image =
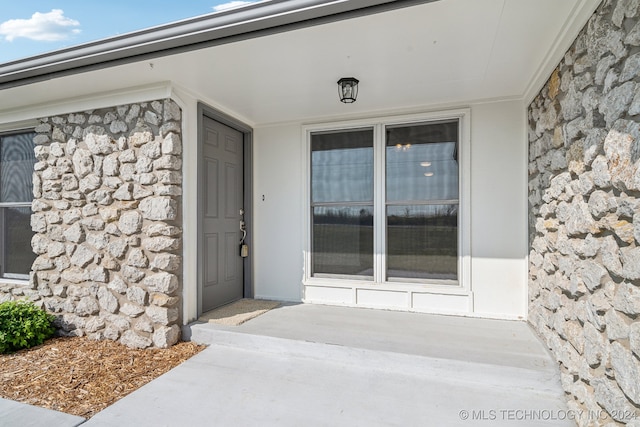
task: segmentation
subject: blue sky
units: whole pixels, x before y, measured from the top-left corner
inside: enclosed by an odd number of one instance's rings
[[[187,0],[182,2],[162,0],[110,0],[106,2],[91,0],[3,0],[0,9],[0,63],[7,62],[112,36],[196,16],[210,13],[254,2],[257,0]]]

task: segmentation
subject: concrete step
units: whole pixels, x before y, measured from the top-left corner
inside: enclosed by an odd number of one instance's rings
[[[425,328],[419,328],[413,333],[407,333],[417,316],[410,316],[407,323],[397,321],[392,326],[400,332],[391,343],[381,336],[372,317],[381,318],[377,325],[383,325],[390,317],[384,313],[355,313],[350,317],[362,320],[355,328],[349,316],[340,315],[337,323],[321,321],[317,311],[303,307],[290,317],[285,310],[263,315],[238,327],[222,327],[212,324],[194,324],[185,328],[184,338],[209,345],[206,349],[88,420],[85,425],[95,427],[158,425],[295,427],[303,425],[308,427],[469,426],[488,419],[491,426],[534,425],[555,426],[576,426],[572,420],[561,417],[567,410],[562,391],[552,369],[534,362],[541,357],[524,358],[525,363],[513,364],[513,357],[500,358],[499,350],[509,349],[509,340],[492,339],[489,352],[480,351],[485,338],[478,338],[478,330],[467,331],[467,336],[476,336],[476,341],[456,339],[445,342],[425,336]],[[466,360],[457,345],[462,346],[465,352],[474,350],[482,356]],[[398,345],[411,340],[419,341],[420,346]],[[502,330],[513,331],[512,324]],[[553,414],[554,419],[539,418]]]
[[[303,359],[380,372],[386,374],[407,375],[469,385],[489,388],[518,390],[562,398],[562,392],[556,371],[551,367],[542,369],[538,366],[527,368],[484,363],[405,353],[386,350],[374,350],[341,344],[307,341],[225,330],[210,324],[196,323],[184,327],[183,337],[202,344],[240,349],[290,358]]]

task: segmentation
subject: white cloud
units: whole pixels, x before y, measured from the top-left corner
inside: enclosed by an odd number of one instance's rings
[[[253,3],[253,1],[248,1],[234,0],[229,2],[212,7],[214,11],[219,12],[237,8],[240,7]]]
[[[0,36],[3,36],[8,42],[20,37],[38,41],[58,41],[67,39],[72,35],[80,33],[80,29],[76,28],[80,26],[79,21],[65,17],[62,9],[53,9],[51,12],[45,13],[35,12],[30,19],[13,19],[0,23]]]

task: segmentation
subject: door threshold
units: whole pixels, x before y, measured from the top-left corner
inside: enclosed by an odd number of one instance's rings
[[[243,298],[234,302],[222,306],[202,314],[197,321],[207,323],[213,323],[228,326],[238,326],[258,316],[267,312],[272,309],[276,308],[281,305],[278,301],[262,300]]]

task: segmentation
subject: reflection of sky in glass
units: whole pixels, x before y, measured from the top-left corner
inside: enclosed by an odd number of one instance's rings
[[[387,201],[446,200],[453,200],[458,198],[458,163],[456,157],[456,142],[433,142],[432,143],[412,144],[409,148],[405,149],[388,146],[386,150],[386,163]]]
[[[373,147],[347,148],[316,151],[312,151],[312,202],[350,202],[373,201]]]

